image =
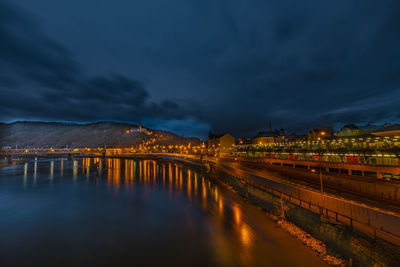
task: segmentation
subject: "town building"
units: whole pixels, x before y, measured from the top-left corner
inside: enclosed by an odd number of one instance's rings
[[[253,144],[252,139],[253,138],[241,138],[236,141],[236,145],[248,145]]]
[[[269,124],[269,130],[267,131],[260,131],[254,138],[253,136],[252,143],[255,144],[262,145],[274,143],[283,141],[285,138],[285,131],[283,128],[279,130],[275,130],[275,132],[272,128],[271,121]]]
[[[339,137],[346,136],[355,136],[359,135],[360,131],[359,127],[353,124],[349,124],[344,126],[338,131],[337,136],[341,136]]]
[[[222,157],[231,155],[235,145],[235,138],[231,135],[226,133],[224,134],[218,134],[220,135],[210,133],[208,139],[208,154],[211,155]]]
[[[333,136],[333,128],[329,126],[330,127],[323,126],[319,126],[321,127],[316,127],[312,130],[308,132],[308,140],[311,141],[317,141],[325,139],[330,138]]]
[[[364,126],[359,126],[352,124],[348,124],[350,125],[345,125],[342,129],[338,131],[337,136],[341,136],[339,137],[346,136],[353,136],[366,135],[370,134],[375,131],[381,128],[381,127],[375,125],[369,124],[368,124]]]
[[[265,145],[263,144],[275,143],[275,139],[279,136],[278,135],[275,131],[261,131],[252,139],[252,143],[254,144]]]

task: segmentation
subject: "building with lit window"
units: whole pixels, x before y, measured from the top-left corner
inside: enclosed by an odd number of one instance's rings
[[[220,135],[210,133],[208,139],[208,151],[209,155],[220,156],[220,157],[227,156],[231,155],[234,149],[235,143],[235,139],[232,135],[225,133],[227,134],[218,134]]]
[[[252,139],[252,143],[261,145],[264,144],[274,143],[276,138],[278,137],[278,134],[276,132],[272,131],[261,131]]]
[[[277,131],[272,130],[272,126],[270,121],[269,126],[269,130],[267,131],[260,131],[256,136],[252,138],[252,143],[255,144],[262,145],[269,144],[277,142],[279,142],[285,139],[285,131],[284,129],[276,130]]]
[[[309,131],[308,136],[308,140],[311,141],[317,141],[325,139],[330,138],[333,136],[333,128],[331,127],[319,126],[321,127],[316,127],[312,129],[314,130]]]

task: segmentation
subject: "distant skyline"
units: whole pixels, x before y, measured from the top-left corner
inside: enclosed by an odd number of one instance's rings
[[[229,131],[221,132],[216,132],[211,130],[206,133],[193,133],[190,129],[186,130],[182,128],[180,132],[173,129],[177,127],[176,125],[170,125],[166,126],[161,124],[157,124],[153,127],[150,125],[142,125],[141,123],[137,123],[118,121],[83,121],[79,122],[73,121],[61,121],[39,120],[15,120],[17,121],[1,122],[0,123],[10,124],[17,123],[30,123],[69,124],[73,125],[74,124],[82,125],[102,123],[128,124],[133,126],[142,127],[153,130],[158,130],[167,131],[172,133],[177,134],[183,137],[192,137],[199,138],[206,141],[210,134],[214,134],[219,135],[227,133],[233,135],[236,139],[247,138],[253,138],[260,132],[266,131],[270,131],[270,128],[262,128],[258,129],[251,133],[246,135],[236,135]],[[361,128],[370,126],[375,127],[378,129],[393,126],[397,127],[399,124],[384,123],[386,124],[350,124],[342,125],[336,128],[333,127],[333,132],[336,133],[340,131],[343,128],[350,125],[354,125]],[[294,134],[299,135],[307,135],[309,131],[313,130],[313,128],[318,128],[318,124],[313,127],[297,132],[290,132],[285,129],[281,127],[272,127],[272,131],[279,131],[283,129],[285,135],[289,135]]]
[[[117,121],[142,124],[152,128],[167,130],[188,136],[206,136],[210,130],[217,133],[228,132],[238,137],[251,135],[267,127],[270,120],[274,128],[284,128],[289,132],[305,133],[314,126],[324,125],[338,128],[346,124],[367,124],[400,123],[400,66],[399,1],[345,1],[319,2],[310,0],[272,1],[239,1],[185,0],[165,1],[161,0],[141,1],[72,0],[62,1],[0,0],[0,121],[33,120],[78,122]]]

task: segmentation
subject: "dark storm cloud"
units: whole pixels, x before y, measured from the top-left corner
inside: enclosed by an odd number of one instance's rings
[[[154,0],[145,2],[122,0],[116,4],[106,0],[66,1],[61,4],[48,0],[43,0],[40,5],[29,0],[12,1],[42,19],[41,30],[26,16],[15,7],[5,4],[0,0],[0,49],[0,67],[6,71],[0,74],[3,119],[24,118],[37,118],[71,120],[89,120],[112,119],[143,121],[184,132],[186,127],[205,132],[204,122],[210,123],[214,130],[220,132],[228,131],[238,135],[255,133],[259,128],[265,128],[270,119],[274,126],[303,132],[318,124],[333,125],[339,128],[342,124],[392,121],[400,122],[400,35],[398,31],[400,23],[400,2],[395,0],[375,1],[315,1],[311,0],[271,1],[196,1],[182,0],[168,1]]]
[[[0,64],[1,70],[0,87],[2,84],[3,101],[5,101],[4,94],[8,92],[12,92],[25,85],[27,81],[31,82],[30,89],[18,89],[17,96],[22,90],[33,91],[39,86],[54,87],[64,86],[67,83],[73,82],[79,72],[76,63],[72,61],[67,51],[55,42],[42,35],[35,26],[33,22],[23,15],[14,7],[0,0]]]
[[[272,5],[265,15],[272,17],[261,28],[265,30],[266,39],[259,39],[257,44],[238,44],[238,49],[250,58],[255,50],[257,60],[240,60],[229,65],[223,86],[230,87],[235,99],[235,90],[239,90],[237,105],[243,106],[241,117],[258,119],[247,123],[246,127],[254,127],[260,120],[266,122],[270,119],[278,126],[283,126],[298,130],[318,124],[332,124],[356,122],[377,121],[388,119],[400,120],[398,116],[400,93],[399,88],[400,76],[392,75],[400,69],[400,55],[399,51],[400,37],[396,29],[400,23],[398,13],[400,9],[399,2],[392,1],[374,2],[337,1],[331,6],[325,3],[308,2],[303,1],[301,5],[295,1],[290,9],[285,8],[283,3]],[[366,107],[357,107],[362,99],[371,99]],[[265,49],[251,49],[261,43],[265,45]],[[236,124],[237,131],[246,131],[240,125]],[[247,31],[242,31],[245,37]],[[398,101],[385,101],[390,99]],[[236,123],[232,120],[232,126]]]
[[[159,103],[148,102],[149,93],[140,82],[117,74],[113,74],[91,78],[84,74],[79,65],[61,45],[47,38],[37,30],[34,23],[13,6],[0,1],[0,64],[2,72],[0,78],[0,110],[2,119],[22,119],[71,120],[80,121],[105,120],[139,121],[144,117],[158,117],[168,119],[171,115],[169,110],[176,114],[181,114],[185,113],[178,104],[171,100],[164,100]],[[183,119],[183,115],[177,116]]]
[[[139,82],[125,78],[116,74],[113,78],[106,78],[102,77],[93,79],[89,81],[82,86],[83,90],[80,91],[80,97],[96,101],[103,102],[108,102],[131,105],[136,106],[143,105],[148,96],[148,93]]]
[[[71,60],[67,51],[55,42],[40,34],[40,33],[29,19],[19,13],[17,9],[0,1],[0,63],[3,79],[0,79],[5,86],[16,85],[21,75],[41,84],[46,85],[57,86],[64,83],[70,82],[78,72],[76,64]]]

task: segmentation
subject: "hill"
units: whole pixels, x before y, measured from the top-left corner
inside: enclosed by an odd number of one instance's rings
[[[140,128],[135,124],[111,122],[100,122],[84,124],[72,123],[42,122],[16,122],[12,123],[0,123],[0,147],[37,148],[62,148],[69,147],[78,148],[87,147],[91,148],[104,147],[132,147],[144,142],[150,142],[155,145],[167,145],[171,144],[175,145],[186,144],[190,143],[194,145],[200,144],[201,140],[197,138],[191,138],[183,137],[173,133],[165,131]]]

